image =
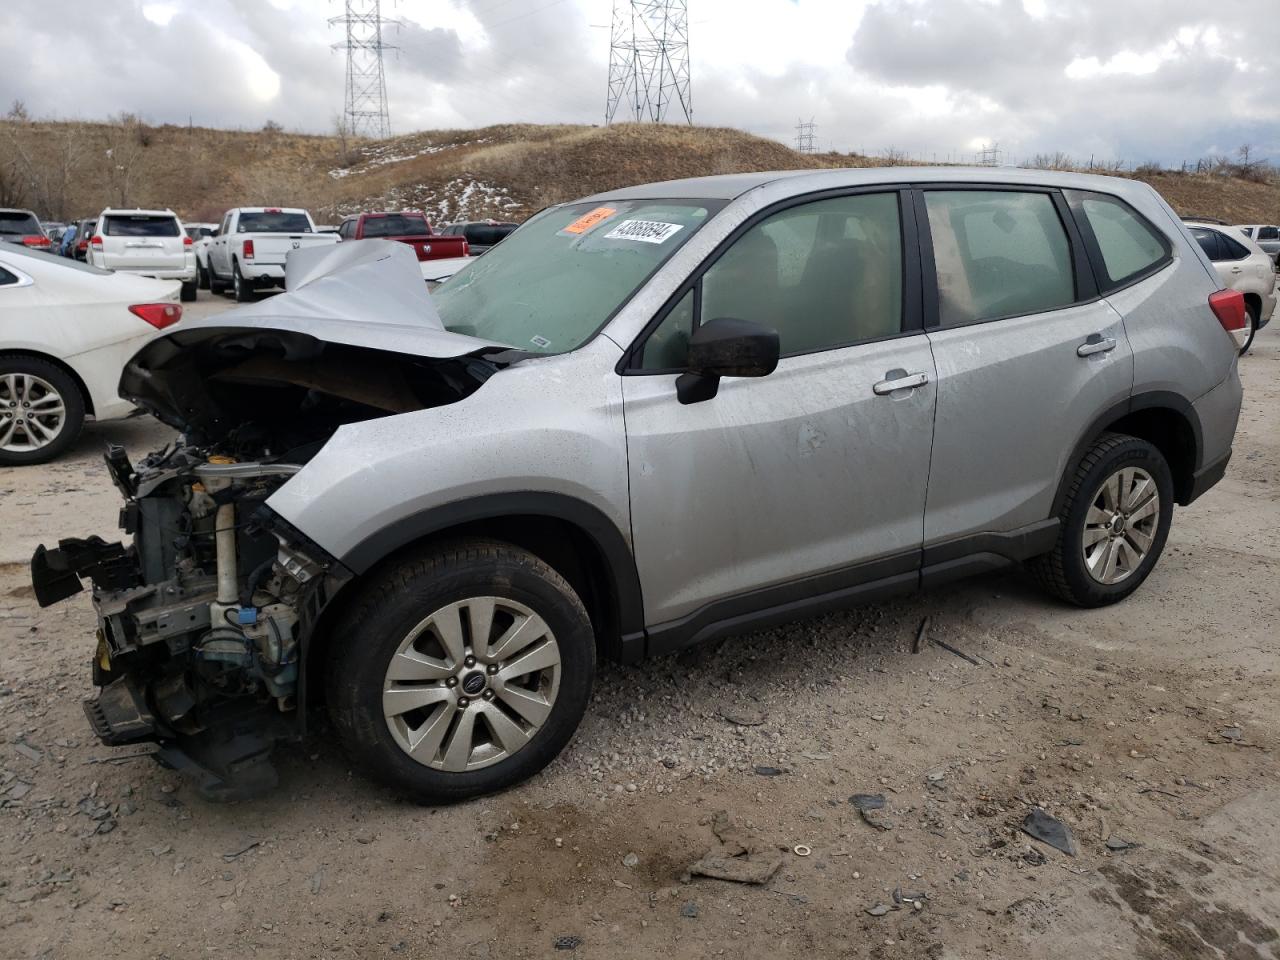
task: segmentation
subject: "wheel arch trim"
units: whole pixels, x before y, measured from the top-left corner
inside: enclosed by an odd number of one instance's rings
[[[1186,477],[1174,476],[1175,502],[1184,505],[1192,500],[1191,488],[1194,476],[1203,466],[1203,438],[1200,417],[1190,400],[1179,394],[1168,391],[1148,391],[1133,396],[1112,406],[1096,417],[1076,441],[1059,482],[1050,516],[1058,516],[1064,505],[1076,467],[1090,446],[1115,423],[1127,416],[1147,410],[1167,410],[1179,416],[1190,429],[1194,445],[1191,469]]]
[[[338,559],[358,575],[362,575],[380,561],[410,544],[467,524],[506,517],[539,517],[568,523],[590,539],[604,559],[606,578],[611,586],[618,623],[623,639],[644,634],[644,615],[639,573],[628,541],[618,526],[598,508],[572,496],[548,492],[524,491],[491,494],[445,504],[404,517],[368,535]]]

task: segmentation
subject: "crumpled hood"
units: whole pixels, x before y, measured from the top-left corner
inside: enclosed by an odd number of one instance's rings
[[[124,366],[118,393],[179,430],[232,427],[226,417],[227,397],[214,398],[206,380],[223,375],[232,364],[247,377],[263,378],[266,362],[247,370],[248,362],[269,356],[275,358],[273,371],[290,364],[292,383],[308,385],[308,364],[327,367],[327,385],[338,384],[335,368],[346,362],[343,396],[369,401],[377,391],[382,369],[397,365],[389,355],[430,362],[513,352],[510,347],[445,330],[411,248],[393,241],[365,240],[292,252],[286,266],[287,292],[210,317],[180,322],[172,331],[149,342]],[[389,401],[383,392],[382,401],[392,409],[408,400]]]

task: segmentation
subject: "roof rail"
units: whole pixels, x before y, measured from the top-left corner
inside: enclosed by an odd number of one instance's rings
[[[1206,216],[1185,215],[1180,218],[1185,222],[1192,221],[1221,225],[1231,225],[1226,221],[1218,218]]]

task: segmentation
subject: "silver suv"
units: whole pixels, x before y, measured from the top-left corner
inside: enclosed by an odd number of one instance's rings
[[[1153,189],[1135,181],[1036,171],[901,168],[735,175],[630,187],[547,209],[428,297],[408,248],[378,240],[291,255],[287,295],[185,327],[148,345],[126,368],[121,393],[182,431],[181,440],[133,465],[118,448],[106,455],[132,544],[70,539],[33,557],[33,583],[42,605],[72,595],[89,576],[101,625],[93,669],[100,693],[85,710],[107,744],[157,739],[163,761],[197,772],[209,796],[240,796],[274,782],[267,755],[273,741],[299,737],[321,701],[354,762],[370,775],[425,801],[455,800],[512,785],[543,767],[566,745],[586,710],[598,655],[632,661],[709,639],[1022,561],[1054,597],[1089,608],[1117,602],[1138,588],[1158,561],[1177,504],[1189,504],[1223,476],[1242,400],[1236,350],[1248,324],[1242,295],[1224,289],[1190,233]]]

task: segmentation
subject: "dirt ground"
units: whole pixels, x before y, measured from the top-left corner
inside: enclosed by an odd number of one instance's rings
[[[1241,361],[1247,400],[1227,479],[1175,519],[1166,554],[1145,587],[1121,606],[1086,613],[1045,599],[1015,570],[932,593],[807,621],[631,667],[603,664],[589,717],[565,755],[529,784],[501,795],[444,809],[409,805],[353,776],[321,725],[304,745],[278,750],[282,787],[259,802],[217,806],[199,800],[185,781],[129,748],[106,749],[93,739],[83,715],[93,619],[84,596],[41,612],[32,600],[23,563],[37,542],[96,532],[113,537],[118,498],[98,464],[101,442],[120,440],[136,455],[165,440],[166,430],[148,419],[89,427],[73,456],[49,467],[0,472],[0,956],[28,958],[353,957],[628,957],[1071,958],[1280,958],[1280,623],[1280,323]],[[687,876],[687,868],[713,844],[718,810],[783,866],[764,886]],[[1078,850],[1072,858],[1019,832],[1035,804],[1071,827]],[[883,793],[886,806],[864,820],[848,797]],[[968,656],[914,641],[925,617],[929,634]]]

